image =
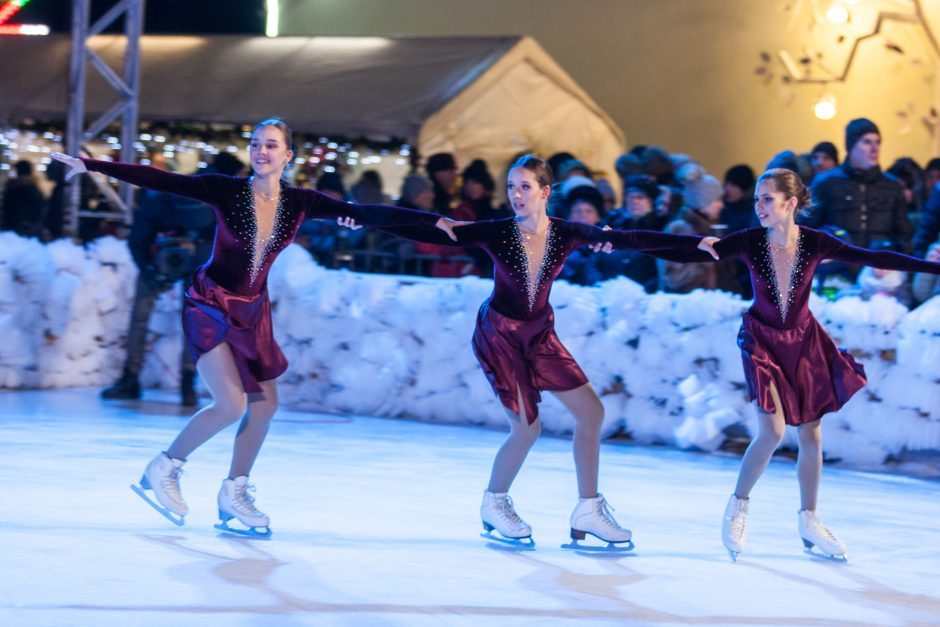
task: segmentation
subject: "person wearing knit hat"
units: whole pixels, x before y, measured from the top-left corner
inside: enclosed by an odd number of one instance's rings
[[[716,228],[723,205],[723,190],[718,180],[704,171],[699,164],[691,163],[684,165],[677,174],[683,184],[682,191],[684,206],[677,218],[667,225],[664,232],[679,235],[718,235]],[[660,270],[660,286],[665,291],[675,293],[688,293],[695,289],[717,289],[737,293],[741,292],[737,267],[729,260],[716,263],[681,263],[659,260],[657,264]]]
[[[436,153],[429,157],[426,164],[426,170],[429,178],[433,184],[435,194],[434,211],[442,215],[449,215],[454,199],[454,186],[457,180],[457,163],[452,153]]]
[[[817,175],[838,166],[839,162],[838,150],[834,144],[828,141],[823,141],[816,144],[811,151],[811,161],[814,173]]]
[[[727,225],[729,233],[757,225],[755,213],[753,209],[753,195],[756,178],[752,169],[747,164],[737,164],[727,170],[724,177],[724,193],[723,197],[724,205],[719,217],[720,223]]]
[[[722,187],[716,178],[707,174],[705,174],[698,179],[685,184],[683,188],[683,196],[686,206],[707,213],[714,213],[716,217],[721,208],[723,192]]]
[[[857,118],[848,123],[845,129],[846,160],[839,166],[815,176],[811,186],[812,204],[801,223],[814,228],[837,227],[845,231],[853,245],[868,248],[891,248],[902,252],[907,251],[913,230],[907,215],[903,186],[896,180],[884,174],[879,165],[881,137],[877,124],[866,118]],[[853,275],[857,273],[857,267],[848,270]]]
[[[670,185],[674,180],[674,172],[675,168],[671,160],[668,151],[661,147],[657,146],[649,146],[643,152],[641,156],[642,172],[653,179],[657,184],[664,185]]]

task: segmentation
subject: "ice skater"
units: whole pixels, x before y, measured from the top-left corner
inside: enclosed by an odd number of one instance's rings
[[[570,519],[572,546],[589,534],[611,545],[632,548],[631,531],[619,526],[598,487],[600,430],[605,410],[585,375],[555,333],[553,311],[548,301],[550,290],[568,255],[580,245],[610,243],[614,248],[640,250],[656,256],[658,250],[684,248],[714,251],[709,244],[718,239],[671,235],[658,232],[607,230],[548,217],[547,206],[552,189],[552,171],[545,161],[531,154],[518,159],[508,173],[508,195],[515,217],[470,223],[455,227],[457,242],[437,235],[432,228],[408,226],[383,230],[414,240],[440,244],[482,248],[495,263],[494,292],[481,306],[472,340],[473,351],[506,412],[510,428],[509,436],[497,453],[481,507],[482,524],[487,534],[495,530],[502,538],[531,545],[532,529],[516,512],[508,491],[539,434],[538,405],[541,391],[551,391],[575,417],[573,444],[579,499]]]
[[[845,545],[822,522],[816,510],[822,464],[821,417],[840,408],[867,382],[863,368],[849,353],[838,349],[808,308],[813,275],[819,263],[826,259],[895,270],[940,274],[940,265],[891,251],[873,251],[851,246],[828,234],[795,224],[796,215],[809,204],[809,193],[798,175],[786,169],[769,169],[758,178],[755,194],[755,209],[761,227],[739,231],[721,240],[715,247],[722,259],[737,258],[748,264],[755,300],[744,316],[737,340],[741,349],[748,396],[758,409],[758,432],[744,454],[734,493],[730,497],[723,517],[722,540],[733,560],[745,549],[745,527],[750,492],[762,474],[783,437],[786,424],[798,427],[799,449],[797,467],[801,506],[798,515],[798,530],[806,551],[817,551],[830,558],[845,559]],[[709,256],[694,252],[679,254],[684,262],[691,255],[708,262]]]
[[[221,430],[240,419],[229,473],[218,494],[219,528],[259,535],[270,535],[269,517],[255,506],[249,474],[261,448],[278,405],[276,378],[287,369],[287,360],[273,338],[267,275],[276,256],[293,241],[301,223],[308,218],[327,219],[351,216],[365,225],[384,226],[419,224],[434,228],[435,223],[452,237],[450,222],[435,214],[381,205],[352,204],[338,201],[316,191],[289,186],[283,180],[285,169],[293,158],[291,130],[284,121],[274,118],[260,122],[252,132],[249,149],[251,176],[246,178],[212,174],[185,176],[144,166],[76,158],[56,152],[51,156],[69,166],[68,178],[87,171],[96,171],[137,186],[193,198],[213,206],[217,219],[212,257],[196,272],[185,294],[182,317],[185,340],[202,379],[212,396],[212,402],[196,413],[171,444],[149,462],[135,491],[175,524],[182,525],[188,509],[180,490],[179,476],[189,455]],[[247,529],[227,526],[236,517]]]

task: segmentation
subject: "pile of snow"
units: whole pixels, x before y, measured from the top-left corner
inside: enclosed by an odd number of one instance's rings
[[[473,277],[442,279],[360,274],[322,269],[300,246],[289,246],[274,263],[269,280],[276,337],[291,365],[280,381],[281,398],[288,405],[312,410],[502,426],[506,419],[473,355],[469,344],[479,307],[492,289],[491,281]],[[638,441],[711,451],[721,447],[729,430],[754,432],[757,417],[745,398],[741,358],[735,340],[746,302],[725,293],[697,291],[687,295],[646,294],[641,287],[623,276],[592,288],[556,282],[552,295],[558,334],[592,381],[606,409],[603,436],[625,433]],[[105,386],[120,376],[137,271],[123,241],[105,237],[84,248],[63,240],[46,245],[4,231],[0,241],[0,388]],[[940,297],[910,312],[891,298],[825,300],[813,297],[810,307],[838,344],[851,350],[866,367],[870,384],[841,411],[826,418],[824,454],[862,465],[879,465],[905,450],[940,450]],[[149,344],[141,379],[144,387],[177,387],[182,343],[180,319],[181,284],[159,297],[149,323]],[[570,434],[574,418],[548,393],[540,410],[545,431]],[[796,444],[795,432],[788,429],[787,443]]]

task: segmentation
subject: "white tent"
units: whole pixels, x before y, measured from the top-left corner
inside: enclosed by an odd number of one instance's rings
[[[528,37],[466,38],[289,37],[271,38],[232,36],[146,36],[142,38],[140,119],[154,121],[193,121],[244,124],[278,114],[299,130],[327,135],[383,140],[396,139],[415,145],[423,156],[440,151],[454,152],[462,165],[477,157],[485,158],[497,177],[513,155],[528,149],[547,156],[562,149],[572,152],[596,170],[610,172],[624,145],[624,135],[614,122],[536,42]],[[26,117],[59,122],[65,118],[70,44],[68,36],[0,39],[0,120],[14,125]],[[90,70],[86,108],[90,116],[106,110],[115,102],[109,87]],[[120,72],[124,38],[117,36],[98,36],[89,46]]]

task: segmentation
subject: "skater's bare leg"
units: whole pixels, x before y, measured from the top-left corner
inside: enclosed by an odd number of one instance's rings
[[[589,383],[573,390],[552,392],[574,416],[576,423],[573,438],[573,451],[579,494],[580,498],[595,498],[598,494],[599,454],[601,427],[604,417],[604,408],[592,387]]]
[[[487,491],[494,493],[506,493],[520,470],[528,454],[541,432],[541,420],[535,420],[532,424],[528,424],[521,388],[517,387],[519,414],[506,410],[510,428],[510,434],[495,456]]]
[[[801,510],[815,510],[817,505],[817,499],[821,476],[822,465],[821,420],[799,425],[799,451],[797,465],[797,473],[800,487],[801,505]]]
[[[248,413],[242,420],[235,439],[233,457],[229,475],[229,479],[249,475],[267,434],[271,420],[278,407],[278,398],[276,382],[272,380],[260,383],[262,394],[249,396]]]
[[[231,350],[227,343],[222,343],[215,348],[201,356],[197,364],[199,375],[212,396],[212,402],[198,411],[166,451],[169,457],[184,460],[196,449],[224,428],[232,424],[244,415],[247,405],[247,396],[244,391]]]
[[[758,409],[758,435],[752,440],[743,457],[734,494],[741,499],[746,499],[760,477],[767,467],[785,432],[785,422],[782,404],[775,386],[771,385],[771,393],[776,410],[773,414],[767,413]]]

